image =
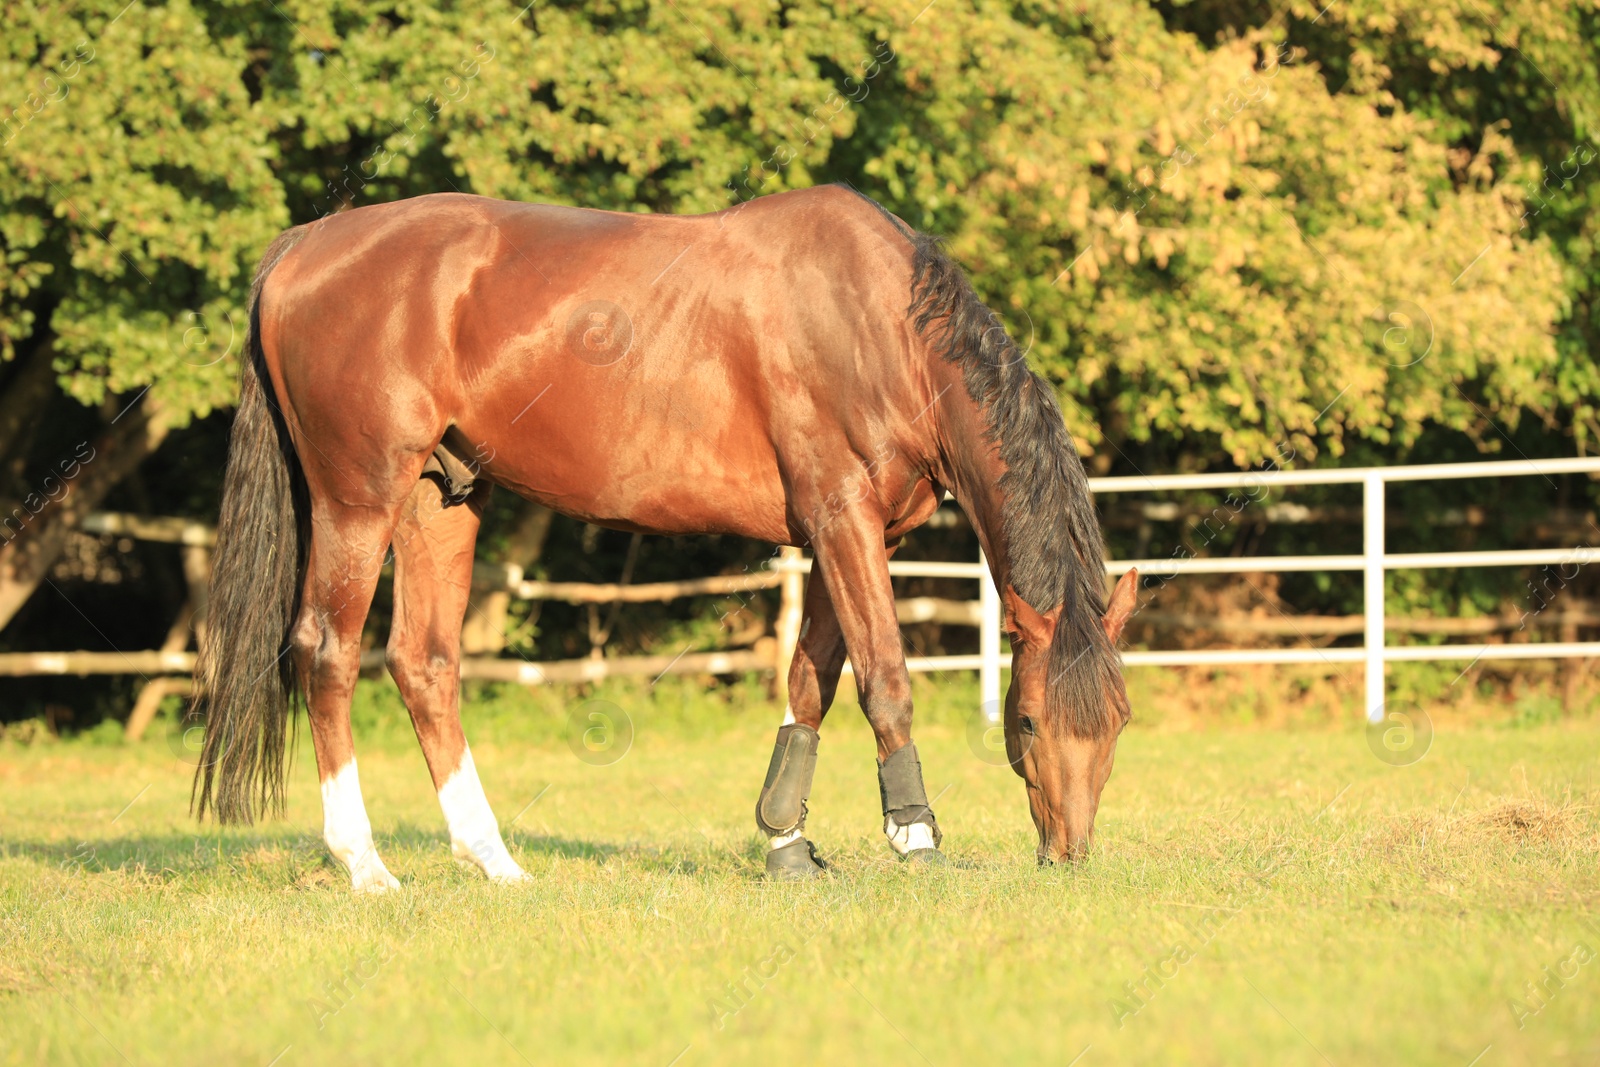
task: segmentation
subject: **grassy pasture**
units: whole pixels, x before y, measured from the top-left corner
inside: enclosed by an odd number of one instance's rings
[[[654,698],[612,692],[634,721],[632,748],[614,765],[581,761],[564,739],[556,704],[519,721],[490,695],[466,711],[477,762],[515,854],[536,880],[518,889],[496,888],[453,866],[425,769],[389,691],[370,687],[359,712],[361,773],[381,852],[405,888],[384,898],[353,898],[323,855],[313,760],[301,734],[287,819],[246,830],[198,828],[187,817],[188,767],[162,735],[130,747],[97,736],[0,750],[0,1064],[473,1064],[1034,1063],[1507,1065],[1600,1062],[1600,870],[1597,866],[1600,730],[1595,717],[1531,726],[1441,724],[1425,759],[1399,768],[1376,759],[1358,727],[1192,729],[1139,721],[1124,736],[1091,861],[1076,869],[1036,870],[1022,787],[1009,771],[975,758],[959,715],[931,710],[917,735],[953,865],[920,872],[893,863],[881,838],[870,732],[846,702],[825,727],[809,828],[835,872],[813,886],[764,885],[751,813],[778,713],[749,691],[719,703],[680,688]]]

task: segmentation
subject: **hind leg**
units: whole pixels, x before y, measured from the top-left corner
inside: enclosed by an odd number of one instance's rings
[[[291,639],[291,650],[304,691],[320,778],[324,813],[324,839],[332,855],[349,871],[355,892],[379,892],[399,886],[376,852],[356,766],[350,720],[350,704],[360,665],[360,639],[393,528],[395,509],[353,506],[313,490],[311,544],[299,615]]]
[[[387,665],[402,694],[430,770],[451,837],[452,852],[459,862],[475,864],[494,882],[515,882],[527,877],[507,851],[476,771],[459,718],[460,637],[469,594],[475,541],[490,489],[486,482],[464,504],[444,509],[437,485],[423,478],[409,496],[394,534],[395,572],[394,616],[386,653]]]

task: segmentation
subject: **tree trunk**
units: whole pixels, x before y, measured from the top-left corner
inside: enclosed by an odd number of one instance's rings
[[[504,649],[511,595],[504,590],[484,591],[473,589],[463,629],[462,642],[464,654],[498,653]],[[508,538],[504,552],[491,562],[524,570],[536,564],[542,553],[554,513],[541,505],[525,500],[516,522]]]
[[[160,446],[169,428],[152,401],[144,399],[116,419],[97,440],[80,444],[73,454],[57,458],[49,474],[28,492],[19,506],[0,516],[0,629],[4,628],[32,595],[61,554],[70,535],[115,486]]]
[[[35,345],[32,351],[20,364],[0,395],[0,457],[6,457],[0,471],[0,501],[12,502],[8,498],[26,496],[27,489],[18,489],[24,476],[29,442],[37,429],[39,416],[54,393],[56,377],[53,366],[54,350],[50,341]]]

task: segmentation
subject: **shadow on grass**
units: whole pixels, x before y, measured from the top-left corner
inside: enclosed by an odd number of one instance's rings
[[[159,871],[171,877],[214,872],[220,867],[250,868],[287,862],[297,866],[318,866],[328,854],[321,836],[301,831],[213,829],[209,832],[145,834],[77,840],[43,841],[0,837],[0,856],[28,859],[60,870],[98,872],[122,870]],[[610,843],[560,837],[514,833],[515,848],[523,854],[589,860],[601,865],[625,849]],[[373,835],[380,855],[407,853],[449,852],[449,838],[444,832],[402,824],[390,832]]]
[[[208,832],[143,834],[76,840],[47,841],[0,837],[0,857],[25,860],[69,874],[122,874],[146,882],[177,882],[215,878],[307,886],[337,883],[344,875],[316,832],[249,828],[210,828]],[[599,867],[619,860],[641,873],[695,876],[723,868],[742,876],[760,879],[764,858],[764,845],[752,839],[742,847],[706,845],[700,848],[632,841],[611,842],[515,831],[506,835],[512,854],[526,863],[536,858],[584,862]],[[378,853],[394,864],[450,860],[449,838],[446,832],[403,822],[388,832],[374,833]]]

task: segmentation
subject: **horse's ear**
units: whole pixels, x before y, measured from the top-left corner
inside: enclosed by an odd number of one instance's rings
[[[1049,648],[1059,609],[1054,609],[1048,614],[1041,614],[1008,587],[1002,598],[1004,609],[1003,624],[1006,630],[1027,644],[1040,648]]]
[[[1103,626],[1110,642],[1114,645],[1118,641],[1127,622],[1136,607],[1138,582],[1136,569],[1130,569],[1119,580],[1110,598],[1103,620]]]

